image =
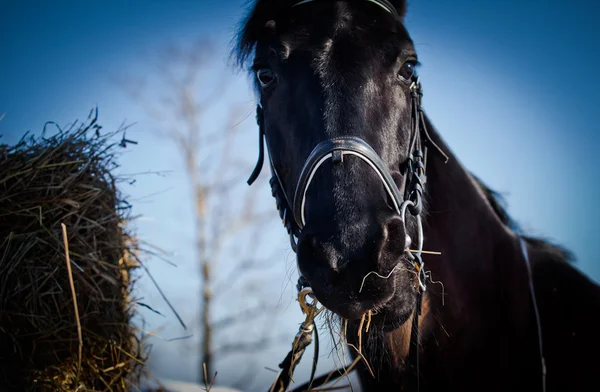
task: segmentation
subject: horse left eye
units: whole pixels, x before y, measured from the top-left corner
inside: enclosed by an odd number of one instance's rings
[[[267,68],[261,68],[256,71],[256,76],[259,82],[263,88],[268,86],[274,81],[275,77],[275,75],[271,69]]]
[[[403,64],[401,69],[400,70],[398,75],[400,79],[406,82],[408,82],[412,80],[415,75],[415,70],[416,66],[415,62],[411,61],[408,61]]]

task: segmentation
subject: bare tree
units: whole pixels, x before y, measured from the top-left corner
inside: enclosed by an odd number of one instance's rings
[[[274,216],[272,209],[261,211],[257,209],[256,192],[259,186],[244,190],[242,200],[239,192],[235,192],[235,187],[241,185],[251,169],[252,162],[248,162],[233,151],[239,123],[254,111],[249,102],[232,103],[226,99],[227,86],[232,78],[231,70],[224,66],[220,66],[213,46],[206,40],[199,40],[190,47],[171,45],[158,52],[155,61],[157,68],[150,82],[128,77],[124,86],[135,102],[143,106],[148,116],[160,125],[158,134],[173,143],[182,160],[190,187],[193,206],[195,233],[195,251],[201,279],[201,309],[200,313],[201,347],[200,377],[211,379],[214,369],[214,326],[220,330],[260,314],[256,309],[241,309],[219,320],[211,320],[215,296],[229,287],[245,273],[266,266],[269,262],[261,261],[251,253],[256,249],[256,238],[249,238],[245,247],[240,251],[246,257],[236,260],[227,259],[238,264],[215,291],[215,270],[223,258],[225,244],[241,232],[264,224]],[[250,347],[254,349],[269,344],[270,338],[261,337],[255,342],[224,345],[221,349],[223,355]],[[208,127],[207,121],[225,108],[223,127]]]

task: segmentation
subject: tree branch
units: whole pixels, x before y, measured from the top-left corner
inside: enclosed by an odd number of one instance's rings
[[[226,316],[212,323],[213,329],[220,330],[230,327],[240,322],[245,322],[256,319],[260,317],[265,315],[263,311],[269,307],[263,303],[262,304],[245,309],[240,312]]]
[[[265,337],[252,341],[232,343],[226,343],[216,349],[216,351],[221,359],[226,356],[234,354],[245,353],[252,353],[261,351],[277,343],[291,343],[293,337],[289,334],[282,334],[274,337]]]
[[[239,117],[246,118],[253,112],[248,109],[249,100],[229,107],[224,128],[209,130],[205,125],[210,107],[217,104],[225,97],[226,89],[231,80],[231,74],[221,67],[213,71],[215,49],[207,39],[198,39],[192,47],[171,45],[156,53],[155,60],[157,70],[151,91],[146,87],[150,84],[145,80],[130,85],[129,94],[142,108],[148,117],[159,124],[157,135],[170,140],[176,149],[184,167],[189,186],[194,216],[196,262],[199,268],[201,291],[201,340],[202,362],[212,373],[213,351],[225,356],[235,352],[262,348],[277,339],[268,337],[252,342],[230,343],[214,351],[215,340],[212,334],[234,325],[239,321],[257,320],[268,307],[262,304],[228,315],[217,321],[211,322],[213,302],[229,287],[247,277],[249,272],[273,264],[267,261],[253,258],[235,259],[226,283],[214,285],[216,268],[223,254],[222,250],[229,240],[250,227],[263,224],[275,216],[271,210],[263,212],[257,209],[258,187],[240,194],[236,184],[242,184],[253,163],[248,162],[236,155],[233,148],[240,121]],[[243,254],[255,256],[256,248]],[[232,241],[234,247],[241,241]]]
[[[238,280],[242,278],[245,273],[252,271],[263,270],[267,267],[274,265],[269,259],[265,259],[259,262],[258,260],[251,259],[247,259],[241,263],[228,274],[225,279],[223,279],[221,283],[217,283],[214,288],[214,292],[217,297],[219,297],[223,295],[225,291],[222,291],[226,288],[229,289],[235,286]]]

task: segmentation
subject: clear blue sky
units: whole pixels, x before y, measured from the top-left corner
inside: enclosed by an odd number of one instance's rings
[[[557,241],[576,253],[578,268],[600,282],[600,264],[597,255],[600,189],[599,134],[597,126],[600,56],[598,46],[600,4],[595,1],[517,0],[495,1],[412,0],[406,22],[415,42],[423,66],[420,72],[425,92],[424,102],[429,116],[464,164],[493,188],[506,195],[511,215],[529,232]],[[12,142],[27,130],[39,131],[45,121],[53,120],[63,124],[85,116],[91,107],[99,105],[101,124],[114,130],[122,121],[138,122],[129,135],[141,143],[122,157],[123,171],[131,173],[155,170],[172,170],[168,177],[140,176],[135,186],[125,189],[133,198],[134,212],[145,216],[138,223],[138,231],[145,239],[177,253],[178,270],[153,261],[152,269],[168,296],[177,303],[186,321],[193,325],[198,288],[193,261],[190,210],[186,202],[188,194],[178,157],[169,146],[148,134],[153,124],[125,95],[115,79],[125,72],[142,74],[148,70],[143,54],[169,42],[187,42],[208,33],[225,48],[242,13],[240,1],[55,1],[4,1],[0,7],[0,117],[0,131],[5,142]],[[155,373],[170,378],[195,379],[194,345],[155,341]],[[291,288],[284,289],[287,271],[293,266],[284,235],[278,232],[276,249],[282,258],[271,292],[283,296],[281,312],[272,323],[281,333],[293,333],[299,318]],[[165,338],[185,334],[169,316],[166,320],[148,314],[150,326],[163,325]],[[281,344],[258,357],[262,365],[275,367],[288,348]],[[232,75],[234,93],[240,98],[252,100],[244,75]],[[255,132],[252,116],[243,123],[245,137],[252,141],[246,153],[253,160]],[[142,293],[161,310],[166,310],[147,282],[142,282]],[[264,203],[273,203],[267,188],[262,191]]]

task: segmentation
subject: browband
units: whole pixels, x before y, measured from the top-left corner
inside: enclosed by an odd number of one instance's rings
[[[397,17],[399,17],[398,11],[397,10],[389,1],[385,0],[363,0],[372,3],[382,8],[393,15]],[[301,5],[313,2],[319,0],[302,0],[292,5],[292,8]]]

